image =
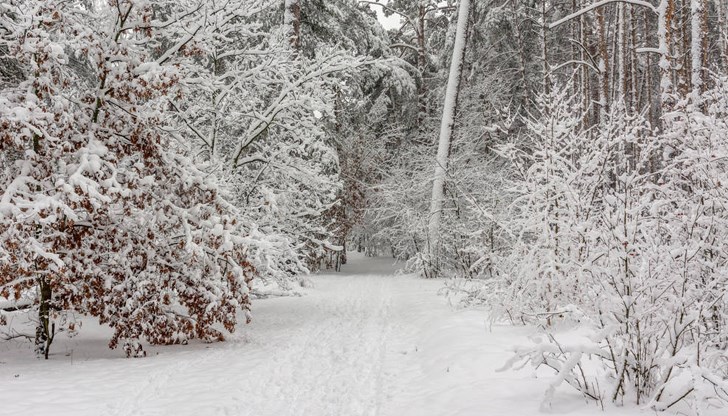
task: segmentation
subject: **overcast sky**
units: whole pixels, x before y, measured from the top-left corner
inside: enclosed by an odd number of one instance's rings
[[[382,6],[370,5],[371,8],[376,11],[378,19],[381,23],[385,29],[398,28],[400,24],[400,20],[399,16],[395,15],[389,16],[390,17],[385,17],[382,11]],[[383,0],[382,3],[385,4],[389,1],[387,0]]]

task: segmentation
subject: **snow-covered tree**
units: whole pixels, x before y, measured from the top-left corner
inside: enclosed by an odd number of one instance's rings
[[[429,216],[428,233],[428,242],[429,266],[425,272],[432,277],[436,277],[439,272],[439,239],[444,195],[445,179],[448,169],[451,140],[453,134],[457,104],[464,63],[470,7],[470,0],[460,0],[458,7],[458,17],[457,26],[444,102],[434,172],[432,193]]]
[[[519,293],[519,297],[511,296],[502,304],[512,317],[519,314],[546,326],[549,341],[518,350],[509,366],[520,360],[553,368],[559,374],[547,392],[546,401],[550,401],[554,388],[564,381],[591,398],[619,402],[627,400],[662,410],[678,405],[699,414],[709,406],[724,406],[728,398],[722,354],[725,344],[725,252],[723,248],[726,232],[724,175],[725,129],[724,81],[716,80],[717,87],[702,95],[699,106],[689,100],[679,101],[664,122],[667,130],[655,136],[641,115],[628,116],[622,102],[615,103],[589,142],[570,163],[575,169],[554,172],[547,184],[568,184],[569,210],[581,210],[580,216],[559,211],[559,235],[551,235],[536,243],[523,259],[541,258],[557,266],[561,274],[556,281],[542,278],[541,274],[516,273],[512,279],[505,269],[500,280],[507,293]],[[548,329],[555,319],[577,322],[590,331],[589,337],[574,344],[560,340],[558,334]],[[599,359],[604,365],[596,369],[581,365],[589,356]],[[528,204],[535,211],[546,215],[552,205]],[[528,288],[518,276],[527,276],[535,284]],[[571,245],[564,246],[562,236],[571,236]],[[556,305],[540,305],[543,300],[555,301]],[[560,245],[560,252],[554,252],[555,243]]]
[[[216,179],[200,170],[185,153],[185,146],[166,134],[164,113],[168,108],[168,98],[185,94],[179,82],[184,74],[178,58],[193,52],[186,49],[197,32],[179,29],[192,23],[193,13],[178,2],[122,1],[89,5],[81,1],[15,2],[12,14],[4,14],[3,26],[14,30],[3,34],[3,44],[16,59],[23,76],[0,94],[2,193],[0,200],[0,294],[17,298],[32,290],[39,316],[36,344],[46,357],[55,332],[55,320],[73,326],[61,316],[68,311],[94,315],[114,329],[110,348],[122,344],[128,355],[144,354],[139,341],[142,337],[153,343],[184,342],[187,338],[221,339],[223,334],[212,326],[220,322],[229,332],[234,330],[239,309],[249,309],[248,284],[254,271],[246,257],[246,245],[240,233],[237,211],[221,196]]]
[[[175,112],[173,119],[177,134],[192,143],[198,160],[205,164],[208,170],[222,177],[235,205],[240,208],[243,221],[251,236],[248,240],[249,255],[261,279],[287,287],[316,264],[330,245],[331,232],[323,213],[333,205],[339,187],[337,156],[325,130],[325,118],[333,118],[333,75],[361,63],[339,50],[321,48],[314,57],[301,56],[291,42],[289,25],[273,25],[269,23],[279,12],[279,2],[242,0],[209,5],[202,9],[206,22],[195,44],[198,53],[189,64],[194,68],[182,82],[188,85],[189,93],[172,101]]]
[[[491,282],[505,284],[501,289],[494,288],[491,294],[494,304],[503,304],[508,314],[513,318],[525,319],[529,316],[545,317],[550,321],[550,314],[559,314],[559,308],[572,303],[580,290],[579,276],[584,242],[579,233],[580,221],[589,217],[590,201],[584,201],[579,179],[583,169],[582,146],[585,136],[579,127],[581,115],[577,103],[564,89],[555,88],[537,98],[535,112],[525,119],[525,138],[516,137],[499,148],[498,152],[513,165],[514,171],[509,181],[513,199],[508,210],[507,219],[500,224],[513,239],[511,250],[505,258],[495,261],[500,270],[499,277]]]

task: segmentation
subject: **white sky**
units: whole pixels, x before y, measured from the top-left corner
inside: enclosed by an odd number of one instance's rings
[[[400,17],[396,15],[388,16],[390,17],[385,17],[382,11],[382,6],[370,5],[371,8],[376,11],[377,15],[379,21],[385,29],[399,28],[400,24]],[[384,0],[380,2],[384,4],[388,3],[388,0]]]

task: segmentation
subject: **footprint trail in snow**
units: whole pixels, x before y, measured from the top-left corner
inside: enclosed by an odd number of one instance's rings
[[[70,354],[57,353],[50,361],[34,360],[31,352],[16,345],[0,345],[0,415],[42,414],[84,416],[419,416],[539,415],[539,404],[548,379],[536,379],[528,372],[495,373],[509,356],[512,345],[525,342],[526,328],[498,327],[489,332],[484,311],[453,310],[444,297],[436,295],[444,282],[395,275],[391,258],[370,259],[354,256],[341,273],[311,276],[315,286],[300,297],[260,299],[253,304],[253,324],[243,326],[225,343],[148,348],[149,356],[143,359],[118,358],[119,352],[106,350],[103,327],[85,328],[79,337],[57,342],[57,352],[65,348]],[[557,394],[552,413],[584,416],[638,415],[637,409],[613,409],[604,414],[597,406],[586,404],[577,393],[565,389]]]

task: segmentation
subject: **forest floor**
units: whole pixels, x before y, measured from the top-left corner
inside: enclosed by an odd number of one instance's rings
[[[224,343],[147,347],[148,357],[141,359],[125,359],[122,351],[106,348],[109,331],[89,320],[74,339],[59,334],[49,361],[34,359],[29,341],[0,341],[0,415],[141,415],[358,416],[522,416],[548,414],[591,415],[651,415],[655,412],[630,407],[601,409],[565,386],[557,390],[551,408],[539,409],[551,373],[528,370],[495,372],[509,357],[513,345],[526,343],[532,329],[503,326],[488,327],[484,311],[452,309],[446,298],[437,294],[443,283],[394,274],[391,258],[367,259],[355,255],[341,273],[311,276],[314,287],[303,290],[302,296],[254,300],[252,324],[243,326]]]

